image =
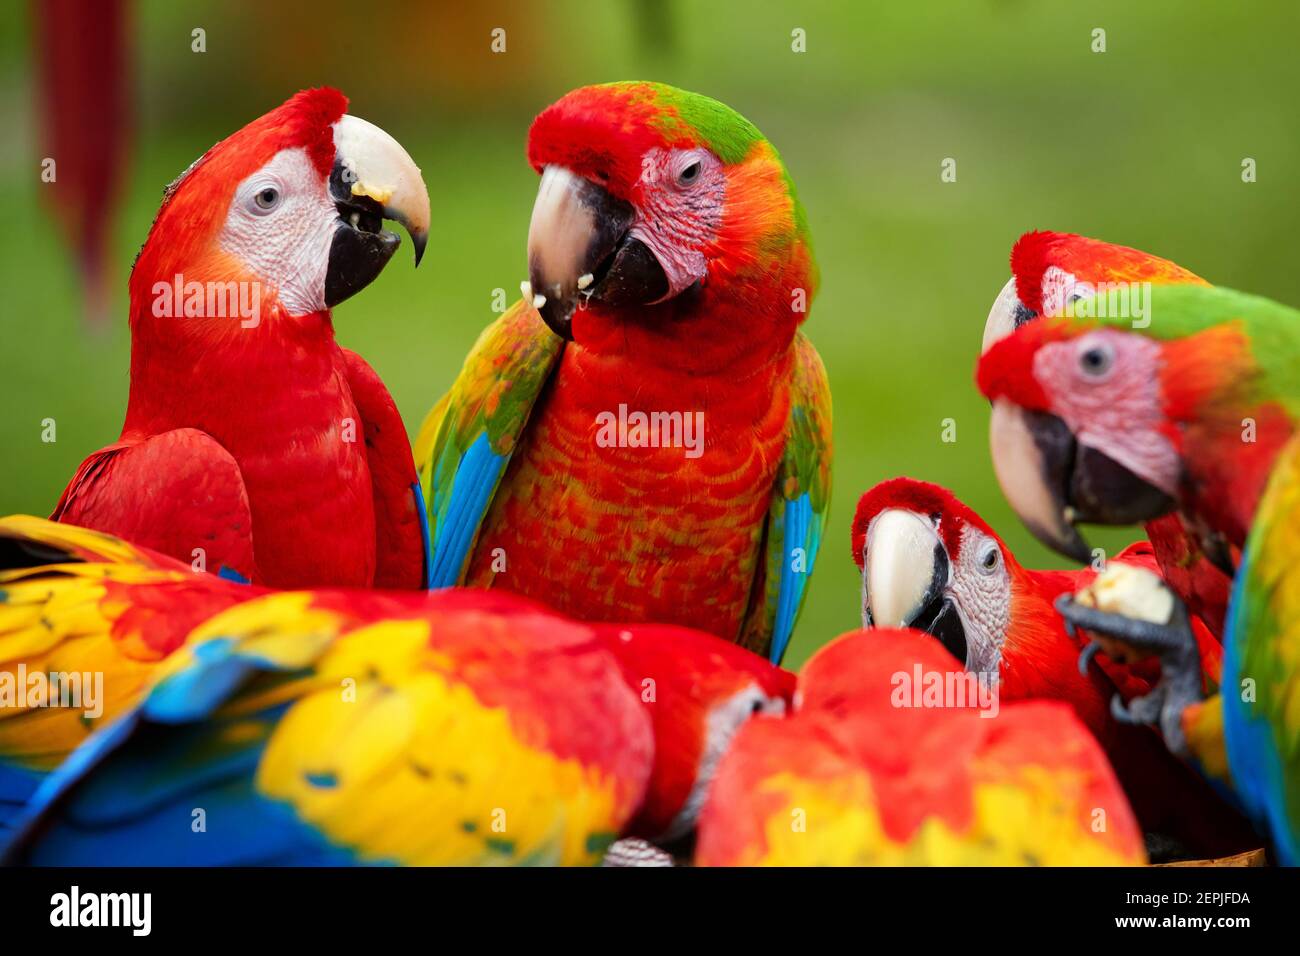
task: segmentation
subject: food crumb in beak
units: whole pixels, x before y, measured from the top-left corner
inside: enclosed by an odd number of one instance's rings
[[[539,310],[546,304],[547,300],[546,296],[539,294],[533,295],[532,304],[535,309]]]
[[[580,290],[585,290],[592,282],[594,278],[593,273],[588,273],[579,277],[577,281],[577,288]]]
[[[531,300],[533,296],[530,281],[525,280],[520,283],[520,288],[521,294],[524,299]]]

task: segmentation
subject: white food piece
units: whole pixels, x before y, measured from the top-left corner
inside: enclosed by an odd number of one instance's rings
[[[594,277],[592,273],[586,273],[579,277],[577,281],[577,288],[580,290],[584,290],[593,283]]]
[[[1075,595],[1079,604],[1102,611],[1157,624],[1167,624],[1172,616],[1174,608],[1173,594],[1158,575],[1144,568],[1122,562],[1111,562],[1093,582]]]

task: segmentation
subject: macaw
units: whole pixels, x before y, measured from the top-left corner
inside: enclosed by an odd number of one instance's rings
[[[1122,524],[1181,509],[1242,552],[1224,638],[1222,705],[1193,707],[1199,695],[1189,672],[1197,666],[1194,642],[1172,612],[1149,626],[1122,623],[1124,609],[1079,608],[1065,600],[1062,611],[1075,625],[1128,638],[1128,643],[1161,651],[1162,681],[1137,711],[1158,722],[1176,750],[1185,745],[1211,777],[1230,774],[1237,798],[1267,834],[1283,862],[1300,863],[1296,710],[1297,652],[1288,573],[1289,513],[1296,415],[1300,413],[1300,313],[1267,300],[1220,288],[1157,286],[1150,291],[1150,325],[1135,329],[1127,318],[1075,314],[1031,323],[993,346],[980,361],[976,380],[993,403],[994,451],[1005,458],[998,470],[1004,491],[1017,512],[1065,551],[1076,536],[1074,521]]]
[[[335,341],[330,309],[375,279],[399,246],[398,236],[381,228],[384,217],[405,223],[418,261],[428,238],[429,199],[418,169],[401,145],[378,127],[346,113],[347,99],[335,89],[304,90],[210,149],[169,187],[130,278],[131,382],[122,436],[83,461],[51,514],[52,519],[104,531],[210,570],[275,587],[338,586],[423,587],[425,580],[425,519],[410,446],[393,400],[372,368]]]
[[[1132,667],[1099,654],[1079,666],[1085,643],[1069,632],[1053,604],[1059,596],[1084,588],[1097,574],[1089,567],[1074,572],[1024,569],[999,535],[976,513],[944,487],[908,478],[898,478],[878,484],[860,498],[852,527],[852,555],[862,575],[863,627],[914,627],[932,634],[972,673],[994,675],[1002,700],[1053,699],[1067,702],[1104,749],[1145,832],[1173,839],[1175,844],[1160,843],[1162,855],[1224,856],[1259,845],[1250,826],[1187,766],[1171,754],[1151,728],[1121,721],[1112,711],[1112,700],[1127,701],[1148,694],[1160,677],[1155,663]],[[1205,690],[1217,690],[1222,649],[1205,624],[1193,621],[1200,646]],[[1150,545],[1140,541],[1110,560],[1159,570]]]
[[[520,595],[464,589],[423,592],[353,590],[278,591],[224,580],[92,531],[25,517],[0,521],[0,685],[18,673],[66,673],[94,667],[105,675],[96,713],[29,700],[0,712],[0,792],[10,796],[10,816],[29,802],[53,828],[28,859],[144,863],[219,862],[593,862],[620,832],[671,844],[691,830],[718,759],[739,726],[754,714],[783,714],[793,693],[793,675],[719,638],[685,628],[644,624],[578,624]],[[198,806],[228,827],[220,841],[176,845],[169,828]],[[417,840],[396,810],[415,800],[448,807],[442,827]]]
[[[1135,249],[1073,234],[1033,230],[1023,235],[1014,246],[1010,257],[1012,277],[997,296],[986,320],[982,352],[1026,322],[1041,315],[1054,316],[1064,311],[1066,304],[1086,294],[1107,293],[1116,284],[1208,284],[1204,279],[1168,260]],[[1231,576],[1239,554],[1184,516],[1171,513],[1145,522],[1145,531],[1154,548],[1165,579],[1182,597],[1194,615],[1209,625],[1216,637],[1221,637],[1231,586]]]
[[[0,835],[6,831],[48,773],[55,768],[94,731],[137,702],[159,662],[178,648],[191,630],[210,616],[263,592],[261,588],[193,571],[190,566],[96,531],[24,516],[0,518]],[[29,691],[49,674],[76,675],[79,681],[99,681],[86,689],[83,707],[46,706],[43,698],[29,699]]]
[[[972,697],[920,694],[920,687],[969,687],[959,662],[932,638],[914,630],[883,630],[846,634],[820,649],[800,672],[794,714],[783,720],[760,718],[745,724],[722,760],[699,821],[696,862],[705,865],[1135,865],[1146,861],[1141,831],[1102,751],[1068,706],[1054,701],[1018,701],[983,710]]]
[[[681,623],[722,636],[779,662],[789,640],[819,549],[829,498],[831,426],[829,389],[819,356],[799,329],[817,285],[806,219],[781,157],[752,124],[720,102],[660,84],[627,82],[576,89],[541,112],[528,133],[528,159],[541,178],[528,236],[529,277],[524,298],[481,334],[453,387],[429,414],[414,447],[431,515],[433,586],[503,587],[538,598],[579,619]]]

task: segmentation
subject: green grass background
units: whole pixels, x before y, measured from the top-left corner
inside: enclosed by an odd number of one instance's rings
[[[166,183],[209,145],[302,87],[330,82],[352,96],[352,111],[382,125],[406,145],[426,173],[435,221],[425,265],[415,272],[402,254],[373,286],[335,313],[339,340],[368,358],[387,382],[412,431],[449,382],[490,313],[492,289],[515,290],[525,271],[524,240],[537,179],[522,158],[530,116],[573,86],[616,79],[652,78],[711,94],[749,116],[782,151],[807,209],[824,281],[805,328],[824,356],[834,393],[836,462],[830,527],[788,662],[797,665],[816,647],[857,623],[859,581],[848,550],[848,527],[857,497],[876,482],[902,473],[944,483],[984,514],[1029,565],[1063,564],[1032,541],[1002,500],[987,457],[987,407],[972,387],[972,370],[988,305],[1006,278],[1010,244],[1030,227],[1075,231],[1161,253],[1220,283],[1300,304],[1296,213],[1300,206],[1300,60],[1293,51],[1300,19],[1295,3],[976,2],[918,3],[561,2],[459,5],[314,3],[272,11],[252,2],[178,4],[149,0],[133,10],[135,122],[129,173],[114,234],[114,309],[110,327],[95,334],[83,322],[75,271],[43,199],[30,9],[11,8],[0,48],[0,189],[6,214],[0,247],[0,511],[46,514],[83,455],[117,437],[127,390],[126,278]],[[1132,536],[1121,530],[1095,533],[1095,543],[1117,548]],[[507,53],[489,52],[490,29],[507,29]],[[957,183],[940,183],[940,161],[957,159]],[[1257,159],[1258,183],[1240,181],[1242,158]],[[190,30],[207,30],[207,53],[190,52]],[[1090,52],[1093,28],[1107,30],[1107,53]],[[41,422],[56,418],[58,442],[41,443]],[[791,29],[806,30],[807,53],[791,52]],[[958,441],[941,442],[941,421],[956,419]]]

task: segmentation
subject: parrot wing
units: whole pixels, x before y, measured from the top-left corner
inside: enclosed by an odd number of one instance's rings
[[[414,449],[425,497],[431,508],[429,518],[433,554],[429,583],[430,588],[450,587],[462,580],[480,528],[512,454],[522,436],[532,410],[563,350],[563,340],[550,331],[533,308],[520,301],[481,334],[451,389],[426,418]]]
[[[1295,557],[1300,551],[1300,438],[1292,438],[1278,457],[1256,515],[1238,573],[1224,641],[1222,710],[1224,735],[1234,788],[1249,814],[1268,829],[1281,862],[1300,866],[1300,574]]]
[[[610,655],[587,629],[531,610],[485,611],[463,596],[412,596],[402,605],[391,592],[281,592],[254,599],[206,622],[190,645],[167,661],[140,706],[84,744],[46,783],[9,855],[36,863],[263,864],[405,863],[414,864],[595,863],[642,799],[654,754],[649,719]],[[369,600],[385,612],[407,609],[389,616],[361,613]]]
[[[23,806],[41,780],[93,732],[136,703],[158,661],[171,652],[201,619],[257,593],[248,587],[193,571],[188,566],[95,531],[24,516],[0,518],[0,832]]]
[[[743,629],[741,644],[779,664],[785,652],[807,593],[807,586],[819,551],[829,506],[832,456],[831,397],[824,366],[812,343],[800,332],[794,341],[795,357],[792,375],[790,420],[787,440],[767,518],[763,560],[760,567],[755,600]]]
[[[392,397],[375,371],[356,353],[342,348],[350,389],[362,419],[373,492],[377,542],[374,587],[411,589],[425,587],[431,562],[425,504],[405,428]]]
[[[184,427],[134,442],[118,442],[90,455],[79,467],[50,516],[52,520],[108,532],[145,547],[189,562],[201,547],[206,567],[247,581],[256,579],[251,514],[246,488],[237,461],[215,439],[200,430]],[[195,528],[193,514],[206,515],[204,526]]]

